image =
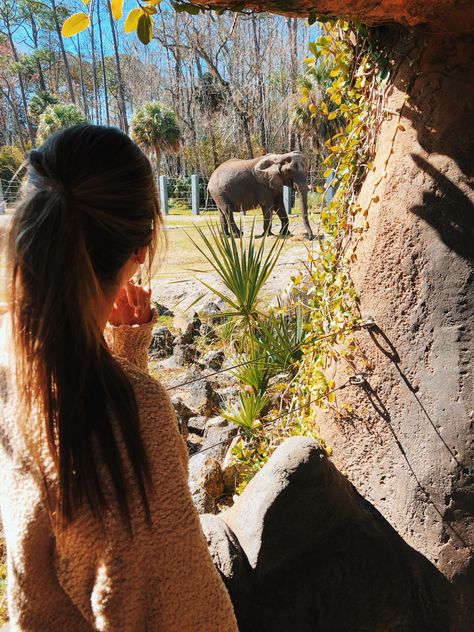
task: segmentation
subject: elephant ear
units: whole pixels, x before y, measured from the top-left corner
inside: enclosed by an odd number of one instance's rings
[[[281,163],[276,156],[270,154],[261,158],[255,165],[254,169],[256,177],[262,183],[267,184],[270,188],[275,189],[281,188],[283,185],[283,179],[281,173]]]

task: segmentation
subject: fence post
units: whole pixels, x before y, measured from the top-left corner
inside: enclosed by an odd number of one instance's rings
[[[292,207],[292,190],[289,186],[284,186],[283,189],[283,197],[285,209],[288,215],[291,215]]]
[[[3,214],[5,214],[6,210],[6,204],[4,200],[3,193],[2,184],[0,179],[0,215]]]
[[[192,215],[200,215],[199,202],[199,175],[193,174],[191,177],[191,185],[192,189],[191,193],[192,197]]]
[[[169,215],[168,196],[167,177],[163,175],[159,177],[159,188],[160,200],[161,212],[165,215]]]

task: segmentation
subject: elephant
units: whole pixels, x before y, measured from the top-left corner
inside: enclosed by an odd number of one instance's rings
[[[308,162],[304,154],[298,151],[293,151],[285,154],[267,154],[262,157],[247,160],[239,159],[232,159],[223,163],[212,173],[207,189],[218,207],[223,231],[228,235],[230,230],[240,237],[240,233],[233,216],[234,211],[244,211],[261,206],[264,218],[263,235],[271,234],[272,215],[275,210],[281,222],[280,236],[290,235],[288,218],[283,201],[283,185],[298,189],[302,199],[303,217],[307,237],[312,240],[314,236],[308,218],[307,194],[308,190],[307,180]]]

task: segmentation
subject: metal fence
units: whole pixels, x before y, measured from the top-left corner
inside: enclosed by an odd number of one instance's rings
[[[15,178],[10,180],[0,179],[0,214],[6,213],[7,207],[12,206],[16,203],[19,198],[22,181],[19,179]]]

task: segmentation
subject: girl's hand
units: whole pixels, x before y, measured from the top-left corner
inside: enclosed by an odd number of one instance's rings
[[[150,299],[151,291],[146,291],[142,286],[136,285],[131,281],[128,281],[119,291],[108,319],[111,324],[115,326],[126,325],[145,324],[151,321],[152,311],[150,304]]]

